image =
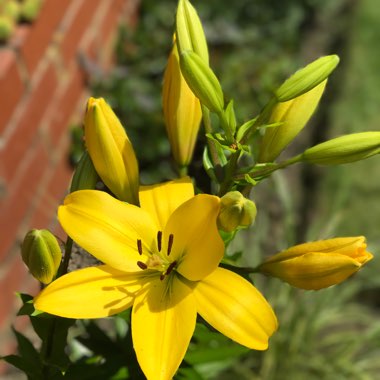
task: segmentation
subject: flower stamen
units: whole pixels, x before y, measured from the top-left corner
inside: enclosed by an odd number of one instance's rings
[[[158,249],[159,253],[161,251],[162,243],[162,231],[158,231],[157,234],[157,241]]]
[[[171,234],[170,233],[169,238],[167,252],[168,257],[170,255],[173,244],[174,236],[175,235]]]
[[[160,279],[161,281],[164,280],[165,276],[168,276],[170,274],[177,264],[177,262],[175,261],[171,263],[168,267],[165,272],[164,272],[160,275]]]
[[[137,239],[137,246],[139,254],[142,255],[143,251],[142,250],[142,241],[139,239]]]
[[[147,269],[148,267],[146,264],[140,261],[137,261],[137,265],[143,270]]]

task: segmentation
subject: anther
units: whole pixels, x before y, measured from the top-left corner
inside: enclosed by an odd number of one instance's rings
[[[159,231],[158,230],[157,235],[158,250],[159,252],[161,251],[162,243],[162,231]]]
[[[137,265],[143,270],[147,269],[148,268],[146,264],[140,261],[137,261]]]
[[[174,237],[172,233],[171,235],[170,233],[169,238],[167,252],[168,257],[170,255],[173,244]]]
[[[143,251],[142,250],[142,241],[139,239],[137,239],[137,246],[139,254],[142,255]]]
[[[175,262],[177,261],[175,261],[171,263],[165,273],[165,275],[169,275],[171,272],[175,267],[177,263]]]

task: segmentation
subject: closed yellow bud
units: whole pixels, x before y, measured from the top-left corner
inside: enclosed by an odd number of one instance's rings
[[[260,148],[259,157],[259,162],[269,162],[274,161],[287,145],[299,134],[311,117],[315,110],[326,86],[327,80],[321,83],[306,93],[286,102],[278,103],[274,106],[269,120],[269,124],[278,123],[282,123],[275,127],[266,129]]]
[[[178,51],[175,43],[169,57],[164,76],[163,91],[163,110],[166,127],[173,155],[175,160],[179,166],[187,166],[191,161],[198,132],[202,115],[200,103],[198,99],[190,89],[180,71]]]
[[[137,160],[131,143],[124,129],[119,120],[110,107],[103,98],[96,99],[91,97],[88,101],[84,127],[85,131],[85,140],[88,151],[95,168],[100,177],[105,184],[114,194],[119,199],[134,204],[138,204],[139,173]]]
[[[221,86],[217,78],[211,68],[204,62],[200,56],[192,51],[188,50],[181,53],[180,62],[181,71],[187,83],[195,95],[200,101],[203,104],[211,111],[217,113],[221,113],[224,108],[224,98]]]
[[[45,229],[41,230],[33,229],[27,233],[21,246],[22,259],[29,269],[31,274],[39,281],[45,284],[49,284],[54,278],[58,270],[62,257],[62,253],[58,243],[54,235],[49,231]]]
[[[357,237],[337,238],[318,241],[297,245],[270,257],[258,267],[260,272],[270,276],[277,277],[295,287],[308,290],[317,290],[331,286],[340,283],[355,273],[367,262],[372,259],[373,255],[366,250],[365,237],[361,236]]]
[[[220,212],[217,221],[219,229],[227,232],[231,232],[235,230],[240,227],[247,227],[251,225],[255,219],[257,211],[256,207],[254,202],[244,197],[240,192],[236,191],[231,191],[224,195],[221,199],[220,208]]]
[[[370,131],[345,135],[327,141],[307,149],[301,156],[302,160],[310,163],[322,165],[335,165],[348,163],[365,159],[374,155],[380,153],[380,131]]]

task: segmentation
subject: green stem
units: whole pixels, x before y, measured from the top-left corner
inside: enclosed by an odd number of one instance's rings
[[[221,126],[226,135],[227,140],[228,144],[233,144],[235,140],[233,135],[232,133],[232,129],[229,124],[228,119],[227,121],[226,115],[224,111],[218,113],[219,121],[220,119]]]
[[[302,157],[302,154],[298,155],[278,164],[275,164],[272,166],[247,173],[248,174],[253,178],[258,177],[271,175],[274,171],[281,169],[283,169],[293,164],[300,162]],[[244,178],[246,174],[240,174],[236,176],[233,178],[236,180],[244,179]]]
[[[71,255],[72,248],[73,244],[73,240],[69,237],[67,237],[65,248],[64,258],[62,263],[60,267],[58,272],[57,277],[59,277],[67,273],[69,263]]]
[[[228,269],[234,272],[239,274],[244,275],[255,273],[260,273],[259,270],[259,266],[255,267],[256,268],[246,267],[237,267],[233,265],[224,263],[221,263],[220,266],[226,269]]]
[[[178,166],[178,173],[180,178],[184,177],[188,175],[188,167],[186,166]]]
[[[237,163],[240,155],[240,150],[236,150],[238,151],[233,152],[230,157],[227,165],[224,179],[220,187],[219,196],[222,196],[227,193],[230,189],[233,183],[234,175],[235,172],[237,167]]]

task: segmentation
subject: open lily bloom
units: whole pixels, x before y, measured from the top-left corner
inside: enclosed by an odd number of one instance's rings
[[[253,285],[233,272],[217,267],[224,253],[224,244],[219,235],[216,224],[220,201],[218,197],[203,194],[194,196],[193,187],[189,179],[184,179],[153,186],[142,187],[139,194],[141,208],[118,200],[103,192],[91,190],[76,191],[65,198],[64,205],[59,208],[59,219],[66,232],[81,246],[106,264],[72,272],[59,278],[43,290],[34,300],[37,309],[60,316],[74,318],[97,318],[113,315],[132,306],[132,334],[134,347],[140,366],[149,380],[171,379],[182,361],[194,330],[197,312],[209,323],[225,335],[239,343],[253,349],[263,350],[267,348],[269,338],[277,328],[276,318],[271,307]]]

